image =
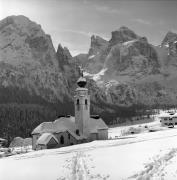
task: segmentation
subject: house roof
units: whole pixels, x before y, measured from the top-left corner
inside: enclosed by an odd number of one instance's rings
[[[50,133],[44,133],[38,138],[40,139],[38,139],[36,144],[43,145],[47,145],[48,143],[51,139],[52,137],[56,142],[57,144],[58,142],[57,138],[52,134]]]
[[[177,113],[164,113],[158,116],[161,118],[168,118],[177,117]]]
[[[76,129],[78,129],[78,128],[75,123],[75,117],[71,117],[73,116],[69,117],[62,117],[58,119],[57,119],[53,122],[44,122],[42,123],[33,130],[32,134],[36,134],[49,133],[56,133],[67,131],[73,134],[70,134],[74,136]],[[89,128],[90,132],[97,132],[99,130],[104,129],[108,129],[107,125],[104,122],[101,118],[98,119],[90,118],[89,123]]]

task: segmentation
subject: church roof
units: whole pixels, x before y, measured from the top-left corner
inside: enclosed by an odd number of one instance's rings
[[[39,125],[33,130],[32,134],[41,134],[46,132],[51,133],[58,132],[62,132],[68,130],[75,131],[77,128],[75,124],[75,118],[71,116],[72,117],[62,117],[58,119],[57,119],[53,122],[44,122]]]
[[[101,118],[98,119],[90,118],[89,125],[89,129],[91,133],[95,132],[95,133],[99,130],[104,129],[108,129],[108,127],[105,123]]]
[[[47,145],[48,143],[51,139],[52,138],[57,142],[55,143],[59,143],[57,139],[53,134],[49,133],[44,133],[38,138],[40,139],[38,139],[36,144],[43,145]]]
[[[52,122],[44,122],[42,123],[33,130],[32,134],[36,134],[49,133],[57,133],[67,131],[73,133],[74,135],[77,128],[78,130],[78,128],[75,123],[75,117],[71,117],[73,116],[69,117],[62,117]],[[101,118],[98,119],[90,118],[89,123],[89,128],[90,132],[95,131],[93,132],[97,132],[97,130],[104,129],[108,129],[107,125],[104,122]]]
[[[73,131],[67,130],[69,134],[70,133],[76,140],[88,139],[84,136],[82,135],[79,136],[72,132]]]

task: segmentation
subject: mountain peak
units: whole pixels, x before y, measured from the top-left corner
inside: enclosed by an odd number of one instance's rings
[[[4,19],[5,20],[13,20],[17,22],[19,21],[20,23],[25,22],[30,22],[30,19],[27,17],[23,15],[11,15],[13,16],[9,16]]]
[[[63,68],[64,65],[68,65],[69,64],[71,59],[72,59],[72,57],[70,53],[68,48],[66,47],[62,47],[62,46],[60,43],[58,46],[57,53],[56,53],[59,65],[60,68]]]
[[[2,30],[2,29],[7,27],[7,26],[12,29],[19,32],[20,31],[28,35],[35,35],[35,34],[40,32],[40,33],[44,34],[44,32],[42,30],[40,25],[32,21],[27,17],[22,15],[17,15],[19,16],[12,15],[14,16],[9,16],[4,19],[1,21],[0,22],[0,30]]]
[[[69,59],[72,58],[72,54],[71,56],[69,49],[66,47],[62,47],[62,45],[60,44],[58,45],[57,54],[63,54],[69,58]]]
[[[166,45],[170,43],[174,43],[172,42],[177,41],[177,33],[171,32],[173,31],[168,31],[168,32],[163,40],[161,44],[162,46]]]
[[[95,55],[96,53],[107,45],[108,41],[107,41],[101,37],[97,35],[92,35],[91,38],[91,46],[89,50],[89,55]]]
[[[0,59],[11,64],[20,64],[24,62],[37,63],[41,62],[40,63],[44,65],[50,64],[51,65],[56,65],[57,61],[55,57],[55,50],[53,46],[52,41],[49,35],[45,34],[40,25],[32,21],[28,18],[24,16],[20,15],[18,16],[10,16],[0,21],[0,37],[1,41],[0,48]]]
[[[112,44],[123,43],[127,41],[134,40],[132,39],[137,39],[140,37],[133,32],[135,31],[133,31],[127,27],[125,26],[123,26],[121,27],[117,30],[112,32],[112,36],[110,42]]]
[[[91,43],[95,43],[100,44],[108,42],[107,41],[101,37],[97,35],[92,35],[91,38]]]
[[[119,29],[119,31],[127,31],[125,30],[133,31],[131,30],[126,26],[121,26]]]

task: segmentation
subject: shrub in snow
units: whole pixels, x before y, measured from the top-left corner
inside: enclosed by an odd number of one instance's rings
[[[127,130],[125,130],[121,132],[122,137],[123,136],[133,134],[137,134],[142,132],[142,128],[138,127],[137,128],[133,127],[131,127]]]

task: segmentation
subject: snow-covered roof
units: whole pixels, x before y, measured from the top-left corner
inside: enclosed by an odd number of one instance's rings
[[[8,141],[6,139],[0,138],[0,141]]]
[[[38,138],[40,139],[38,139],[36,144],[43,145],[47,145],[48,143],[51,139],[52,137],[58,144],[58,140],[57,139],[53,134],[49,133],[44,133]]]
[[[75,123],[75,117],[69,116],[71,117],[62,117],[58,119],[57,119],[53,122],[44,122],[42,123],[33,130],[32,134],[52,133],[57,133],[67,131],[73,133],[74,135],[77,128],[78,130],[78,128]],[[102,129],[108,129],[107,125],[104,122],[101,118],[97,119],[91,118],[89,120],[89,128],[90,132],[97,132],[97,130]]]
[[[162,118],[168,118],[177,117],[177,113],[162,113],[164,114],[160,114],[159,117]]]
[[[108,127],[105,123],[101,118],[98,119],[90,118],[89,124],[89,128],[90,132],[93,132],[91,133],[96,132],[99,130],[104,129],[108,129]]]
[[[44,122],[42,123],[33,130],[32,134],[39,134],[47,132],[50,133],[59,132],[63,132],[67,130],[71,130],[73,133],[77,128],[75,124],[75,118],[71,116],[72,117],[62,117],[58,119],[57,119],[53,122]]]

